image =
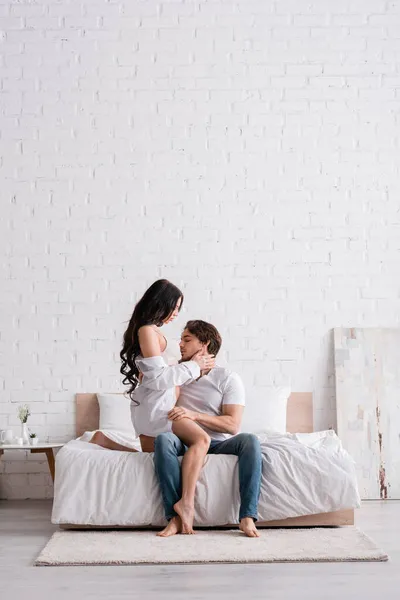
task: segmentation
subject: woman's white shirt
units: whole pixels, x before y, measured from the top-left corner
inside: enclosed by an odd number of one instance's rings
[[[140,355],[136,358],[136,365],[143,375],[142,381],[134,391],[134,401],[131,406],[132,419],[137,435],[145,435],[155,437],[161,433],[171,431],[172,423],[167,417],[168,413],[176,404],[175,386],[180,386],[195,380],[200,376],[200,368],[196,362],[192,361],[174,365],[168,364],[176,360],[176,355],[167,343],[165,351],[159,356],[144,358]]]

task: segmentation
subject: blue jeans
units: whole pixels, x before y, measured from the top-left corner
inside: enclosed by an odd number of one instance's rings
[[[239,472],[239,483],[241,503],[239,514],[239,520],[245,517],[251,517],[256,521],[258,516],[257,508],[260,491],[262,467],[261,449],[259,439],[253,434],[242,433],[223,441],[212,441],[207,454],[225,454],[238,456]],[[187,448],[179,438],[174,433],[162,433],[155,439],[155,446],[154,459],[156,475],[160,484],[166,519],[170,520],[176,513],[173,508],[174,504],[182,497],[181,467],[177,457],[184,455]]]

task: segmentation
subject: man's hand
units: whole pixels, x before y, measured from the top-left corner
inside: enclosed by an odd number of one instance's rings
[[[197,413],[195,412],[182,407],[177,407],[176,405],[168,414],[168,419],[172,421],[178,421],[184,418],[187,418],[196,421],[197,417]]]

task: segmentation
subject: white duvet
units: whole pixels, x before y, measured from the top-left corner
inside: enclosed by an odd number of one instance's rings
[[[154,471],[153,454],[139,452],[133,453],[107,450],[83,440],[79,439],[68,442],[57,454],[56,463],[55,493],[51,523],[108,526],[160,526],[165,524],[161,497]],[[266,521],[359,507],[360,501],[357,486],[354,461],[342,447],[340,440],[332,430],[308,434],[264,434],[259,436],[262,447],[263,469],[259,509],[259,520]],[[240,498],[239,493],[237,457],[225,455],[208,455],[196,489],[195,526],[237,524]]]

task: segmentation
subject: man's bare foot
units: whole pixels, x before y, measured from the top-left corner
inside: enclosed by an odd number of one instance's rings
[[[157,533],[157,536],[162,537],[169,537],[176,534],[180,533],[182,528],[181,520],[179,516],[174,516],[169,522],[166,528],[161,531]]]
[[[173,507],[180,517],[182,523],[182,527],[181,534],[194,534],[193,526],[194,514],[194,506],[184,504],[181,498]]]
[[[260,537],[260,533],[259,532],[256,528],[254,521],[251,517],[247,517],[242,519],[241,519],[239,527],[240,527],[240,530],[244,532],[247,537]]]

